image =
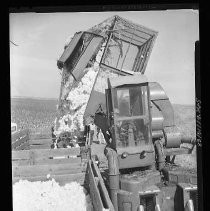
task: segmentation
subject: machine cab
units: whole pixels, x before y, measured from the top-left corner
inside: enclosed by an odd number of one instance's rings
[[[146,157],[146,153],[154,155],[154,148],[152,143],[151,126],[150,99],[147,79],[144,75],[138,74],[134,76],[125,76],[113,78],[108,79],[108,88],[106,96],[107,110],[107,114],[112,134],[112,148],[116,149],[118,154],[124,157],[129,157],[128,155],[138,155],[138,161],[136,161],[136,166],[134,161],[130,162],[134,165],[133,167],[138,167],[139,163],[146,165],[151,162],[152,158],[143,160],[146,162],[139,161],[140,154],[144,154],[144,158]]]

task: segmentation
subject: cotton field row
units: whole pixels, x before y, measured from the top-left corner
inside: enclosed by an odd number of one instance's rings
[[[14,98],[11,99],[11,121],[17,123],[19,129],[30,129],[32,134],[37,133],[45,134],[49,134],[49,136],[51,131],[50,129],[54,122],[56,114],[56,110],[57,100],[50,100],[19,98],[12,99]]]

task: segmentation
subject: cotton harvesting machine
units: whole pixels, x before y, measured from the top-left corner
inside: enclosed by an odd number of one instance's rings
[[[90,129],[86,134],[86,145],[82,152],[87,155],[87,185],[89,189],[94,209],[99,211],[105,209],[120,211],[145,211],[198,210],[197,191],[197,176],[195,172],[189,172],[180,167],[172,168],[170,164],[174,163],[175,155],[191,154],[196,143],[195,139],[191,137],[186,137],[174,130],[174,111],[167,95],[159,83],[155,82],[149,82],[144,74],[153,45],[158,33],[155,31],[131,22],[118,16],[114,16],[87,31],[76,33],[65,49],[57,64],[59,68],[63,70],[63,75],[60,99],[60,109],[65,103],[65,92],[66,88],[64,78],[71,77],[71,84],[77,84],[87,72],[88,68],[94,67],[97,62],[97,75],[94,80],[89,99],[84,114],[84,119],[87,126],[93,123],[102,131],[106,144],[104,151],[107,161],[107,170],[100,167],[100,159],[93,153]]]

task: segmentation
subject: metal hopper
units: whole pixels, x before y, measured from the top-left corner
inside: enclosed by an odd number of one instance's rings
[[[90,61],[94,59],[94,57],[98,52],[103,45],[105,48],[100,64],[101,66],[123,73],[141,72],[143,74],[145,71],[149,57],[151,53],[153,45],[158,33],[155,31],[148,28],[132,22],[118,16],[114,16],[110,18],[86,31],[81,32],[77,32],[72,39],[69,44],[65,49],[62,55],[57,62],[57,65],[59,69],[66,67],[67,71],[72,74],[75,80],[79,80],[83,74],[84,69]]]
[[[60,107],[62,107],[61,101],[65,99],[65,93],[70,92],[71,87],[75,86],[88,71],[88,67],[93,67],[97,62],[98,72],[84,115],[84,118],[94,115],[98,105],[105,108],[105,101],[104,90],[106,89],[107,77],[110,77],[110,73],[115,76],[124,75],[131,75],[136,72],[144,74],[152,49],[153,45],[158,33],[155,31],[127,20],[116,15],[107,19],[101,23],[93,27],[86,31],[77,32],[65,48],[63,53],[57,62],[58,68],[63,70],[60,97]],[[65,85],[71,74],[72,76],[71,84],[67,91]],[[98,99],[97,103],[94,99]]]

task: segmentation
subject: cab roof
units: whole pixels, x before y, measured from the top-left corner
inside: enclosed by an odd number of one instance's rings
[[[109,88],[113,88],[118,87],[124,85],[132,85],[137,84],[148,83],[148,80],[146,76],[139,73],[135,73],[134,75],[130,76],[124,76],[120,77],[108,78],[108,84]]]

